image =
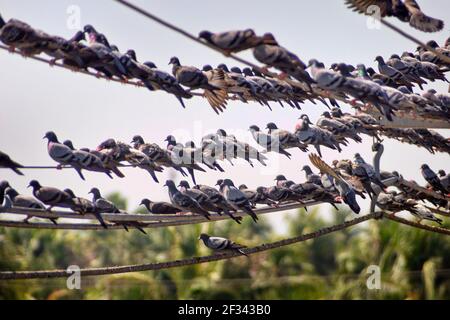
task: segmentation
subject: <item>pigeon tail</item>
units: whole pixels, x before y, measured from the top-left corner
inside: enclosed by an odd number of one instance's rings
[[[188,171],[191,176],[192,180],[195,186],[197,184],[195,178],[194,170],[191,168],[187,168]]]
[[[123,173],[116,167],[112,167],[111,170],[115,175],[121,178],[124,178],[125,177]]]
[[[2,17],[0,13],[0,29],[3,28],[4,25],[6,25],[6,23]]]
[[[95,216],[104,229],[107,229],[107,225],[104,220],[100,213],[97,212],[93,214],[95,215]]]
[[[18,169],[14,167],[12,168],[11,168],[16,174],[21,175],[23,176],[24,174]]]
[[[155,170],[153,170],[149,168],[145,169],[147,170],[153,179],[156,183],[159,183],[159,180],[158,180],[154,171]]]
[[[75,169],[82,180],[85,180],[85,178],[83,174],[82,173],[82,169],[77,167],[74,167],[74,169]]]

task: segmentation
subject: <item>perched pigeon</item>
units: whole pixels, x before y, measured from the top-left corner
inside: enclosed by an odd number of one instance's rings
[[[276,207],[277,203],[269,198],[265,193],[259,192],[256,190],[251,190],[244,184],[239,185],[239,190],[242,191],[253,206],[256,206],[256,204],[266,204],[270,206]]]
[[[371,182],[377,185],[381,188],[383,189],[387,188],[381,181],[377,175],[373,166],[365,162],[365,161],[359,153],[355,153],[354,158],[354,169],[360,167],[364,169],[366,171],[367,175]]]
[[[442,170],[442,169],[438,171],[440,181],[443,187],[446,188],[447,192],[449,192],[450,194],[450,173],[448,174],[446,174],[444,170]]]
[[[117,162],[109,155],[96,150],[92,150],[87,148],[82,148],[79,150],[87,152],[99,158],[105,168],[111,171],[117,176],[121,178],[125,177],[123,173],[119,170],[118,165],[119,167],[119,163]]]
[[[0,205],[1,207],[4,201],[5,191],[5,190],[10,187],[8,181],[4,180],[2,181],[0,181]]]
[[[33,188],[33,195],[39,200],[50,207],[46,210],[50,210],[54,207],[73,208],[74,202],[71,196],[65,192],[56,188],[52,187],[41,186],[39,182],[35,180],[31,180],[28,186]]]
[[[272,39],[265,37],[266,35],[262,37],[257,36],[252,29],[247,29],[243,30],[240,30],[223,32],[219,33],[213,33],[209,31],[201,31],[199,34],[199,38],[204,39],[208,43],[213,45],[219,48],[229,54],[236,52],[242,51],[251,48],[253,48],[263,43],[273,43]]]
[[[48,131],[42,139],[48,139],[47,148],[48,153],[53,160],[57,162],[61,165],[69,165],[73,167],[77,172],[82,180],[86,180],[85,179],[81,171],[82,169],[76,157],[73,153],[71,149],[65,145],[59,142],[57,136],[53,131]]]
[[[140,205],[144,205],[145,207],[150,213],[155,214],[176,214],[181,212],[182,211],[178,208],[166,202],[154,202],[148,199],[143,199],[140,204]]]
[[[307,182],[315,184],[321,186],[321,177],[318,175],[313,173],[313,172],[310,167],[311,166],[305,165],[304,165],[301,170],[305,172],[306,180]]]
[[[317,121],[316,125],[320,128],[328,130],[336,136],[344,138],[349,138],[361,144],[362,140],[355,131],[340,122],[333,119],[332,118],[330,113],[326,111],[322,115]]]
[[[266,129],[268,129],[268,132],[270,136],[274,136],[279,139],[280,144],[283,149],[295,148],[299,148],[302,152],[307,152],[308,150],[307,146],[301,142],[299,140],[294,134],[286,130],[280,129],[279,129],[275,123],[271,122],[266,125]]]
[[[252,209],[251,205],[245,194],[235,187],[234,183],[229,179],[223,179],[220,184],[220,190],[224,197],[230,204],[234,208],[237,210],[241,210],[250,215],[255,222],[257,222],[258,218],[256,214]]]
[[[396,0],[392,1],[378,0],[345,0],[346,3],[351,10],[368,15],[373,15],[374,11],[369,9],[377,7],[380,17],[395,17],[403,22],[408,22],[413,27],[424,32],[436,32],[442,30],[444,26],[444,21],[430,17],[424,14],[415,0]]]
[[[5,153],[1,151],[0,152],[0,168],[8,168],[12,170],[19,175],[23,175],[23,174],[18,168],[24,167],[22,165],[18,163],[13,160]]]
[[[277,152],[284,155],[290,159],[291,155],[290,153],[285,150],[284,149],[278,136],[264,133],[260,131],[259,127],[255,125],[251,125],[249,129],[253,137],[257,143],[268,151],[272,151]]]
[[[167,180],[165,186],[168,187],[171,204],[184,212],[190,212],[199,214],[203,216],[208,220],[210,220],[210,214],[204,209],[200,206],[198,202],[191,197],[187,195],[182,193],[176,188],[175,183],[171,180]]]
[[[93,195],[93,199],[92,201],[97,212],[102,213],[121,213],[121,211],[110,201],[103,198],[99,190],[100,189],[93,187],[88,193]]]
[[[358,214],[361,210],[356,200],[356,193],[353,187],[340,175],[336,172],[318,156],[314,154],[310,154],[309,157],[312,164],[318,168],[321,172],[329,175],[334,178],[334,182],[335,186],[343,200],[351,209],[354,212]]]
[[[247,248],[245,246],[235,243],[232,241],[228,239],[220,237],[215,237],[202,233],[199,238],[199,240],[202,240],[206,247],[207,247],[215,251],[219,251],[228,250],[239,252],[238,253],[246,256],[248,255],[241,249]]]
[[[186,180],[181,180],[178,187],[181,193],[186,195],[190,197],[196,201],[203,209],[209,212],[214,212],[221,213],[222,210],[214,204],[214,202],[210,200],[209,196],[205,193],[198,189],[191,189],[190,185],[189,184]]]
[[[445,196],[447,194],[447,190],[446,189],[442,184],[439,178],[436,174],[427,164],[423,164],[421,167],[421,171],[422,175],[426,181],[430,184],[433,190],[442,192]]]
[[[79,212],[82,214],[90,213],[95,215],[97,219],[102,226],[103,228],[107,229],[107,225],[98,211],[94,203],[87,199],[79,197],[77,197],[71,189],[66,188],[63,191],[70,195],[74,203],[74,205],[71,209],[75,211]]]

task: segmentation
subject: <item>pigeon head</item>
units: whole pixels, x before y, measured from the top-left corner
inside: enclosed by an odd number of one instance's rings
[[[333,63],[330,65],[330,69],[336,71],[338,70],[338,64],[337,63]]]
[[[218,186],[222,185],[223,181],[223,179],[219,179],[219,181],[218,179],[215,185]]]
[[[271,122],[266,125],[266,129],[273,130],[274,130],[278,129],[277,125],[275,123]]]
[[[204,31],[201,31],[198,35],[199,38],[207,40],[210,40],[213,34],[212,32],[206,30],[202,30]]]
[[[79,31],[72,37],[71,41],[78,42],[80,42],[82,40],[86,40],[85,35],[85,33],[81,31]]]
[[[259,194],[264,194],[267,190],[267,188],[263,186],[259,186],[258,188],[257,186],[256,192]]]
[[[304,172],[308,174],[313,172],[312,171],[311,169],[308,165],[304,165],[301,170],[302,171],[306,171]]]
[[[87,33],[94,33],[94,34],[98,33],[94,27],[92,25],[88,24],[89,25],[85,25],[83,29],[84,32]]]
[[[169,179],[170,180],[166,180],[166,183],[163,185],[169,188],[176,188],[174,181]]]
[[[154,63],[150,61],[146,61],[145,63],[144,61],[144,65],[146,65],[148,67],[154,69],[152,68],[157,68],[157,67]]]
[[[438,172],[438,174],[441,178],[442,177],[446,176],[446,172],[442,169],[441,168]]]
[[[43,139],[48,139],[49,142],[58,142],[58,140],[56,135],[53,131],[49,131],[44,135]]]
[[[323,64],[318,61],[319,60],[314,59],[310,59],[308,63],[307,67],[311,67],[312,66],[318,68],[322,68],[324,67]]]
[[[202,69],[202,70],[206,72],[206,71],[210,71],[213,70],[212,66],[208,64],[207,64],[203,66]]]
[[[354,158],[361,158],[361,155],[359,153],[355,153],[354,156]]]
[[[260,130],[260,128],[258,126],[254,125],[253,125],[249,127],[249,131],[259,132]]]
[[[139,135],[134,135],[136,136],[133,136],[131,143],[134,143],[136,145],[140,145],[145,143],[143,137]]]
[[[129,49],[126,53],[127,57],[128,56],[135,61],[137,61],[137,56],[135,50],[131,49]]]
[[[430,89],[426,92],[433,94],[436,94],[438,92],[434,89]]]
[[[101,198],[101,194],[98,188],[94,187],[87,193],[94,195],[93,196],[95,200],[96,199]]]
[[[230,70],[235,73],[242,74],[242,70],[238,67],[232,67]]]
[[[210,237],[210,236],[204,233],[203,233],[199,236],[198,240],[202,240],[205,241],[209,239]]]
[[[335,117],[341,117],[343,115],[342,110],[338,107],[332,107],[331,112],[334,118]]]
[[[5,180],[1,181],[0,182],[0,190],[4,190],[3,191],[7,189],[9,186],[10,188],[9,182]]]
[[[76,198],[76,197],[74,193],[71,189],[67,188],[63,190],[64,192],[68,194],[71,198]]]
[[[224,179],[222,182],[221,186],[234,186],[234,184],[232,180],[230,179]]]
[[[369,76],[372,76],[376,73],[375,70],[371,67],[367,68],[366,70]]]
[[[348,67],[345,63],[339,63],[337,66],[337,68],[343,76],[351,76],[350,71]]]
[[[221,136],[226,137],[227,135],[226,131],[223,129],[218,129],[216,133],[217,135]]]
[[[170,136],[167,136],[165,140],[168,144],[169,145],[176,145],[176,140],[174,136],[172,135],[168,135]]]
[[[400,177],[400,173],[399,175],[398,171],[392,171],[392,174],[397,177]]]
[[[145,198],[143,199],[142,199],[139,205],[144,205],[147,209],[149,208],[151,203],[152,203],[149,199]]]
[[[426,164],[422,164],[421,167],[422,170],[429,169],[429,166]]]
[[[326,111],[322,113],[322,116],[329,119],[331,118],[331,116],[330,112]]]
[[[226,72],[230,72],[227,66],[225,65],[227,64],[222,63],[218,65],[217,68],[221,69]]]
[[[7,189],[6,187],[5,193],[10,199],[14,201],[15,197],[20,194],[14,189],[10,187],[8,187]]]
[[[254,75],[260,77],[264,77],[260,70],[253,67],[252,66],[252,71]]]
[[[99,151],[103,150],[104,149],[110,149],[116,147],[117,145],[116,141],[113,139],[111,138],[106,140],[100,144],[98,146],[96,150]]]
[[[262,40],[263,44],[270,45],[278,45],[278,43],[272,33],[266,33],[262,36]]]
[[[41,187],[40,183],[36,180],[31,180],[29,183],[28,187],[32,187],[34,191],[35,190],[39,190]]]
[[[400,59],[400,56],[397,54],[392,54],[390,57],[390,59]]]
[[[435,49],[439,47],[438,43],[436,41],[432,40],[429,41],[425,44],[430,47]]]
[[[407,57],[414,57],[414,54],[406,51],[404,51],[401,56],[402,58]]]
[[[312,123],[309,118],[308,115],[304,114],[303,114],[298,118],[301,119],[306,123],[309,124],[313,124]]]
[[[111,50],[113,51],[117,51],[118,53],[119,49],[116,45],[110,45]]]
[[[189,181],[183,180],[181,180],[178,186],[179,187],[187,189],[191,188],[190,187],[190,186],[188,182]]]
[[[249,188],[245,185],[245,184],[241,184],[238,188],[240,190],[245,190]]]
[[[62,143],[65,145],[72,150],[73,150],[75,149],[71,140],[66,140]]]
[[[176,57],[172,57],[169,62],[169,65],[172,64],[175,66],[179,66],[181,65],[179,59]]]
[[[277,175],[274,180],[275,181],[283,181],[287,180],[285,176],[283,175]]]
[[[249,67],[245,67],[244,69],[243,67],[242,73],[247,76],[254,76],[253,72]]]
[[[384,60],[383,57],[379,56],[377,56],[374,61],[376,61],[381,64],[384,64]]]

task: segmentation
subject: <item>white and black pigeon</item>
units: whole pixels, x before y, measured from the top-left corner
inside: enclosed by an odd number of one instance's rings
[[[298,118],[302,121],[296,125],[296,129],[295,134],[300,141],[306,144],[313,145],[321,157],[320,145],[322,145],[334,150],[338,150],[340,153],[342,150],[339,144],[341,143],[346,146],[346,142],[338,142],[334,137],[330,131],[316,127],[312,126],[312,122],[310,121],[308,116],[305,114]]]
[[[436,32],[442,30],[444,26],[444,22],[442,20],[430,17],[424,14],[415,0],[393,0],[389,1],[381,0],[345,0],[347,6],[354,11],[367,15],[372,15],[374,12],[368,9],[372,8],[377,8],[379,11],[380,18],[389,17],[395,17],[401,21],[409,23],[412,27],[425,32]]]
[[[241,210],[251,216],[254,222],[257,222],[258,218],[256,214],[253,210],[251,205],[249,201],[243,192],[236,188],[233,182],[229,179],[224,179],[217,182],[220,183],[220,190],[225,199],[229,202],[231,206],[237,210]]]
[[[81,150],[77,150],[75,149],[71,140],[66,140],[62,143],[70,148],[75,156],[78,163],[83,169],[90,171],[98,172],[102,172],[106,174],[109,178],[113,178],[111,175],[110,170],[106,168],[100,158],[93,154],[87,151]]]
[[[10,188],[9,182],[5,180],[1,180],[3,181],[0,181],[0,205],[1,207],[4,201],[5,191],[9,186]]]
[[[182,212],[180,211],[183,211],[178,208],[167,202],[154,202],[146,198],[145,198],[141,201],[140,205],[144,205],[145,207],[150,213],[155,214],[176,214]]]
[[[8,186],[5,191],[5,196],[7,196],[11,202],[11,207],[26,208],[41,210],[47,210],[44,204],[38,200],[31,196],[23,195],[19,194],[16,190]],[[48,218],[52,223],[56,225],[57,223],[55,218]],[[34,216],[29,216],[22,222],[26,222]]]
[[[247,256],[247,255],[242,249],[246,248],[246,246],[241,245],[234,242],[228,239],[222,237],[218,237],[210,236],[204,233],[202,233],[199,238],[199,240],[202,240],[205,246],[214,251],[220,251],[229,250],[237,252],[240,254]]]
[[[24,175],[23,174],[19,169],[20,168],[24,167],[23,166],[10,158],[10,156],[5,153],[1,151],[0,152],[0,168],[7,168],[13,170],[16,174],[20,175]]]
[[[271,43],[271,39],[265,39],[265,36],[261,37],[256,35],[252,29],[247,29],[243,30],[235,30],[223,32],[215,33],[205,30],[200,32],[198,36],[199,38],[203,39],[208,43],[222,50],[227,54],[235,53],[252,48],[266,42]]]
[[[43,203],[49,206],[48,210],[50,211],[53,207],[69,208],[69,209],[73,208],[74,204],[75,204],[71,196],[65,192],[59,189],[53,187],[43,186],[36,180],[31,180],[28,186],[33,188],[33,193],[34,197]]]
[[[349,206],[352,211],[358,214],[361,209],[359,205],[356,200],[356,193],[354,189],[341,175],[336,172],[318,156],[314,154],[310,154],[309,156],[311,163],[319,169],[323,174],[327,174],[334,178],[334,183],[335,187],[339,192],[339,194],[344,202]]]
[[[295,148],[299,148],[301,151],[306,152],[308,151],[307,145],[306,145],[299,141],[299,139],[292,133],[287,130],[281,129],[279,129],[275,123],[271,122],[266,125],[266,129],[268,130],[269,135],[277,137],[283,149]]]
[[[447,191],[448,192],[450,193],[450,173],[446,174],[447,173],[443,170],[441,168],[438,172],[439,178],[442,185]]]
[[[278,136],[264,133],[265,132],[260,131],[259,127],[255,125],[253,125],[249,127],[249,131],[250,131],[255,141],[261,146],[268,152],[273,151],[281,154],[284,155],[290,159],[291,155],[291,154],[284,149]]]
[[[184,212],[189,212],[196,213],[203,216],[208,220],[211,220],[210,215],[206,210],[202,208],[196,200],[189,196],[180,192],[177,188],[173,180],[167,180],[164,186],[168,187],[168,191],[170,200],[173,205],[178,208]]]
[[[74,203],[74,205],[71,209],[82,214],[90,213],[94,215],[102,226],[103,228],[107,229],[107,225],[104,220],[99,211],[96,207],[94,203],[87,199],[81,197],[77,197],[71,189],[67,188],[63,190],[63,191],[70,195]]]
[[[85,179],[81,171],[82,169],[76,157],[73,153],[71,149],[65,145],[59,142],[57,136],[53,131],[48,131],[43,138],[48,140],[47,146],[47,150],[50,157],[61,165],[69,165],[73,167],[77,172],[82,180],[86,180]]]
[[[220,76],[214,79],[208,79],[208,76],[201,70],[192,66],[182,66],[178,58],[173,56],[168,63],[173,65],[172,73],[180,84],[188,87],[193,90],[196,89],[204,89],[204,94],[215,113],[218,114],[226,108],[227,91],[225,90],[226,86],[223,70]]]
[[[445,187],[442,184],[439,178],[433,170],[426,164],[422,164],[421,168],[421,172],[424,179],[429,183],[433,190],[442,192],[445,195],[447,195],[447,191]]]

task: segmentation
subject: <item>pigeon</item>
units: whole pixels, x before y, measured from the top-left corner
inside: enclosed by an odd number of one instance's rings
[[[339,142],[333,137],[332,133],[326,130],[312,126],[312,122],[310,121],[308,116],[304,114],[299,118],[302,120],[301,123],[297,124],[295,134],[300,141],[304,143],[313,145],[321,157],[320,145],[325,146],[334,150],[342,151],[339,143],[345,144],[345,142]]]
[[[208,220],[211,220],[210,215],[207,211],[200,206],[198,202],[191,197],[187,195],[182,193],[177,189],[173,180],[167,180],[164,186],[168,187],[171,204],[184,212],[190,212],[199,214],[203,216]]]
[[[63,190],[63,191],[69,195],[72,199],[74,203],[74,205],[71,209],[74,211],[79,212],[82,214],[90,213],[95,215],[95,216],[103,228],[107,229],[107,225],[98,211],[94,203],[87,199],[79,197],[77,197],[71,189],[67,188]]]
[[[442,169],[438,171],[440,181],[443,187],[450,193],[450,173],[448,174],[446,174],[444,170],[443,171]]]
[[[386,60],[386,64],[394,69],[395,69],[404,74],[407,79],[412,82],[417,83],[421,90],[423,90],[423,84],[427,84],[427,82],[421,79],[419,74],[418,73],[415,68],[408,63],[404,61],[401,60],[399,56],[395,55],[391,55],[390,59]]]
[[[384,189],[388,188],[381,181],[377,175],[373,166],[365,162],[365,161],[361,156],[359,153],[355,153],[354,158],[354,163],[353,170],[356,170],[354,169],[360,167],[362,168],[366,171],[367,175],[371,182],[379,186],[380,188]]]
[[[334,178],[335,187],[339,192],[339,194],[344,202],[349,206],[351,210],[357,214],[359,213],[361,209],[356,200],[356,194],[355,190],[341,175],[336,172],[318,156],[315,154],[310,154],[309,156],[311,163],[319,169],[322,173],[327,174]]]
[[[99,190],[100,189],[93,187],[89,192],[89,194],[92,194],[93,198],[92,202],[93,202],[96,211],[100,213],[121,213],[121,212],[112,202],[108,200],[103,198]]]
[[[256,214],[252,209],[251,205],[245,194],[235,187],[234,183],[229,179],[225,179],[220,182],[220,190],[225,199],[229,202],[231,206],[237,210],[241,210],[251,216],[254,222],[257,222],[258,218]]]
[[[220,237],[216,237],[210,236],[204,233],[202,233],[199,238],[199,240],[202,240],[205,246],[215,251],[231,250],[243,255],[247,256],[247,255],[242,249],[246,248],[246,246],[241,245],[234,242],[228,239]]]
[[[112,179],[112,177],[109,169],[105,168],[101,159],[88,151],[78,150],[75,149],[71,140],[66,140],[62,143],[70,148],[77,161],[81,168],[89,171],[104,172],[108,177]]]
[[[252,29],[244,29],[246,30],[226,31],[228,32],[213,33],[209,31],[204,30],[199,33],[198,37],[204,40],[208,43],[224,51],[226,55],[230,55],[230,54],[253,48],[263,43],[273,43],[272,39],[264,36],[262,37],[257,36]]]
[[[242,217],[238,217],[233,215],[232,212],[238,211],[233,207],[231,205],[217,189],[204,185],[196,185],[192,188],[199,190],[205,194],[209,197],[209,201],[212,203],[223,212],[232,218],[236,223],[240,224],[242,219]]]
[[[10,156],[5,153],[1,151],[0,152],[0,168],[8,168],[12,170],[17,174],[20,175],[25,175],[18,169],[23,167],[22,165],[16,162],[10,158]]]
[[[380,74],[384,75],[401,85],[404,85],[410,88],[414,86],[406,76],[406,75],[401,72],[398,70],[386,64],[382,56],[377,56],[374,60],[378,62],[378,67]]]
[[[380,17],[395,17],[403,22],[408,22],[412,27],[425,32],[436,32],[442,30],[444,26],[444,21],[430,17],[424,14],[415,0],[395,0],[391,1],[377,0],[346,0],[345,2],[349,8],[356,12],[368,15],[372,15],[374,11],[368,10],[371,6],[375,6],[378,8]]]
[[[431,62],[418,60],[413,53],[408,52],[404,51],[401,56],[401,60],[412,65],[415,69],[419,76],[427,79],[431,81],[440,80],[447,82],[449,82],[444,73],[437,65]],[[437,57],[436,55],[436,59],[438,59]]]
[[[364,122],[356,116],[347,113],[343,113],[341,109],[337,107],[332,107],[331,112],[332,118],[340,122],[359,133],[368,135],[369,136],[374,137],[377,141],[381,141],[377,133],[377,130],[369,124]],[[376,122],[375,118],[372,119]]]
[[[304,165],[301,170],[305,172],[306,181],[309,183],[312,183],[320,186],[322,185],[320,176],[316,174],[314,174],[309,165]]]
[[[140,205],[144,205],[145,207],[150,213],[155,214],[176,214],[181,212],[182,211],[178,208],[166,202],[154,202],[148,199],[143,199],[140,204]]]
[[[226,106],[227,93],[224,89],[226,85],[223,72],[217,72],[217,78],[212,78],[208,79],[208,76],[202,71],[194,67],[181,65],[179,59],[176,57],[171,57],[169,64],[173,65],[172,73],[179,83],[192,89],[204,89],[204,94],[209,103],[216,114],[222,113]]]
[[[250,190],[245,184],[241,184],[238,188],[240,191],[244,193],[249,201],[253,206],[254,207],[258,204],[266,204],[270,206],[276,207],[277,203],[269,198],[265,193],[259,192],[256,190]]]
[[[405,199],[404,195],[399,194],[395,191],[391,191],[387,192],[381,192],[378,196],[376,205],[381,209],[394,213],[406,210],[413,214],[417,214],[416,203],[414,202],[410,202]]]
[[[185,149],[183,145],[177,143],[175,137],[171,135],[166,137],[165,141],[167,141],[167,149],[170,153],[172,161],[178,166],[182,167],[187,169],[192,178],[192,180],[196,185],[194,170],[205,172],[203,168],[196,163],[196,159],[191,151],[191,150]]]
[[[273,136],[277,137],[283,149],[295,148],[299,148],[302,152],[307,152],[308,150],[307,146],[301,142],[299,140],[294,134],[286,130],[280,129],[279,129],[275,123],[271,122],[266,125],[266,129],[268,129],[269,136]]]
[[[198,189],[191,189],[190,185],[189,184],[186,180],[181,180],[178,187],[181,193],[186,195],[190,197],[196,201],[203,209],[209,212],[221,212],[221,209],[216,206],[215,205],[211,200],[210,202],[209,196],[200,190]]]
[[[78,67],[83,68],[85,67],[85,63],[81,58],[79,54],[79,50],[81,47],[80,41],[85,39],[85,34],[81,31],[77,31],[73,37],[68,40],[58,36],[51,36],[49,40],[46,44],[44,48],[44,53],[53,58],[49,63],[52,67],[58,60],[64,59],[66,62],[68,61]]]
[[[125,177],[123,173],[120,171],[118,167],[119,163],[115,161],[114,160],[111,156],[96,150],[92,150],[88,148],[80,148],[81,151],[84,151],[89,153],[99,158],[105,168],[106,169],[111,171],[117,176],[121,178]]]
[[[85,179],[82,173],[82,168],[78,162],[77,158],[73,153],[71,149],[65,145],[59,142],[57,136],[53,131],[48,131],[43,138],[48,140],[47,146],[47,150],[50,157],[61,165],[70,165],[75,169],[82,180],[86,180]]]
[[[417,218],[418,218],[419,222],[419,223],[423,220],[427,220],[435,222],[441,225],[443,224],[443,220],[435,216],[431,210],[422,204],[417,202],[413,199],[408,199],[407,202],[414,203],[415,203],[415,210],[413,211],[408,211]]]
[[[48,212],[54,207],[70,208],[70,209],[74,207],[74,202],[71,196],[65,192],[56,188],[52,187],[42,186],[40,184],[37,180],[31,180],[28,186],[33,188],[33,193],[34,197],[42,202],[47,205],[49,205]]]
[[[336,136],[339,136],[343,138],[349,138],[361,144],[362,140],[355,131],[338,121],[332,119],[331,114],[327,111],[322,113],[322,115],[317,121],[316,125],[320,128],[328,130]]]
[[[426,164],[422,164],[421,169],[422,176],[423,176],[426,181],[430,184],[433,190],[442,192],[445,195],[447,195],[447,191],[445,187],[442,184],[439,178],[433,170]]]
[[[10,187],[9,182],[5,180],[1,181],[0,182],[0,205],[1,207],[4,201],[5,191],[5,190]]]
[[[5,194],[11,201],[11,206],[14,207],[23,208],[27,208],[41,210],[46,210],[46,208],[44,204],[38,200],[30,196],[24,195],[19,194],[16,190],[10,187],[9,187],[5,189]],[[53,224],[57,225],[56,219],[54,218],[49,218],[49,219]],[[28,223],[29,219],[33,218],[31,217],[33,216],[27,216],[27,218],[22,222]]]
[[[194,142],[192,141],[187,141],[185,144],[184,152],[186,152],[190,151],[194,155],[194,159],[200,159],[202,163],[206,165],[209,168],[213,170],[219,170],[220,172],[224,172],[224,170],[211,155],[209,152],[204,153],[203,148],[197,148]]]
[[[268,151],[272,151],[277,152],[283,155],[284,155],[290,159],[291,155],[290,153],[285,150],[282,146],[281,142],[277,136],[265,133],[260,131],[259,127],[255,125],[249,126],[249,130],[257,143]]]

